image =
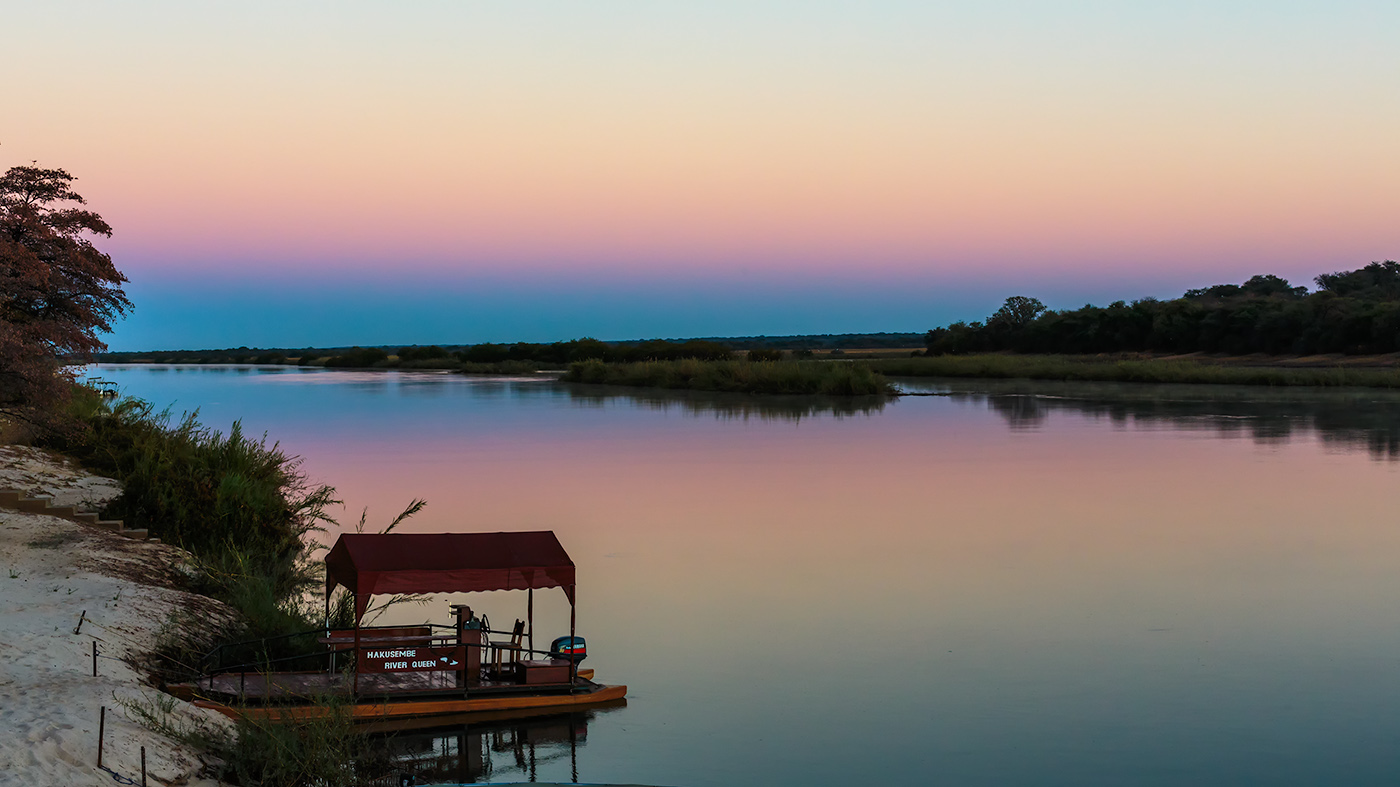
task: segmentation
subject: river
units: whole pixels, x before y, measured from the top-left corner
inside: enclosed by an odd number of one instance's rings
[[[906,381],[919,395],[885,403],[784,400],[575,387],[536,379],[240,367],[101,366],[93,372],[160,406],[199,411],[202,422],[225,431],[234,419],[303,458],[306,474],[339,490],[342,521],[382,526],[416,496],[429,504],[403,527],[416,532],[552,529],[579,566],[579,620],[599,682],[628,684],[628,705],[578,718],[573,736],[505,741],[489,778],[683,785],[796,784],[1119,785],[1394,784],[1400,775],[1400,524],[1400,396],[1384,392],[958,381]],[[545,640],[568,631],[568,606],[561,592],[536,597],[536,625]],[[491,593],[474,599],[497,623],[524,616],[523,593]],[[446,600],[402,614],[446,620]]]

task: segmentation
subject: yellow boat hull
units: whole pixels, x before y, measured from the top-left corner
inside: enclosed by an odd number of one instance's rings
[[[598,690],[584,694],[498,696],[477,698],[429,700],[408,700],[358,704],[348,707],[352,717],[356,722],[372,722],[399,719],[472,713],[531,710],[569,710],[624,699],[628,688],[624,685],[601,686]],[[243,718],[276,722],[299,722],[323,718],[333,711],[327,706],[233,706],[205,699],[195,699],[193,705],[214,710],[232,718]]]

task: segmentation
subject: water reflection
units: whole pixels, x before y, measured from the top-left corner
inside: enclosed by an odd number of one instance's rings
[[[842,414],[829,407],[774,408],[775,400],[566,386],[534,381],[318,370],[244,375],[102,367],[127,393],[200,410],[209,424],[225,427],[237,417],[306,458],[307,473],[339,487],[352,522],[364,505],[380,523],[415,495],[431,502],[407,527],[416,532],[554,529],[585,577],[578,618],[602,680],[630,686],[626,712],[593,714],[584,740],[509,726],[409,746],[425,769],[443,753],[442,781],[457,782],[462,758],[475,781],[514,782],[536,779],[568,782],[575,759],[583,781],[716,787],[738,784],[1180,785],[1397,783],[1400,691],[1400,531],[1392,523],[1400,463],[1371,461],[1366,450],[1393,457],[1397,397],[1388,392],[973,381],[912,381],[906,387],[932,394]],[[567,633],[570,608],[559,593],[535,598],[538,630]],[[503,596],[482,605],[517,617],[518,599]],[[407,391],[419,384],[442,386],[441,398]],[[1290,445],[1258,451],[1248,439]]]
[[[1260,444],[1284,444],[1296,438],[1315,437],[1341,450],[1364,450],[1377,460],[1400,460],[1400,392],[1365,389],[1331,390],[1311,388],[1265,388],[1250,386],[1209,386],[1030,381],[902,380],[900,385],[911,392],[943,394],[957,401],[983,404],[1002,417],[1013,431],[1041,429],[1053,413],[1073,413],[1095,419],[1107,419],[1118,425],[1209,432],[1221,437],[1247,437]]]
[[[504,781],[553,781],[580,782],[579,754],[586,747],[589,723],[598,715],[627,706],[625,699],[619,701],[579,712],[541,716],[527,711],[467,715],[455,720],[434,719],[430,728],[396,729],[392,726],[369,730],[382,735],[394,776],[391,784],[459,784]]]
[[[766,396],[694,391],[678,391],[575,384],[562,384],[572,400],[583,406],[602,407],[613,401],[636,405],[644,409],[663,411],[679,410],[697,416],[712,416],[718,420],[800,421],[805,418],[830,415],[838,418],[875,415],[882,411],[889,400],[882,397]]]

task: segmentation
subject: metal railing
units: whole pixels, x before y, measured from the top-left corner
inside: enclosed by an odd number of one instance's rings
[[[300,671],[352,675],[358,670],[358,650],[381,648],[387,640],[375,637],[375,633],[388,630],[427,629],[426,635],[402,635],[392,639],[401,642],[426,642],[428,647],[450,647],[458,645],[456,626],[429,623],[413,626],[380,626],[359,628],[361,643],[357,651],[353,640],[342,643],[330,641],[332,633],[344,634],[351,630],[321,628],[234,643],[221,644],[203,656],[197,674],[189,676],[197,687],[203,682],[213,691],[215,677],[238,673],[240,697],[245,695],[247,675],[267,676],[301,667]],[[484,667],[488,663],[487,655],[495,649],[510,655],[502,663],[513,663],[531,657],[555,658],[559,655],[551,651],[529,648],[519,645],[507,649],[489,640],[491,634],[513,636],[513,631],[497,630],[482,626],[482,642],[459,643],[464,647],[481,649],[479,664]],[[299,638],[314,638],[302,652],[278,656],[271,654]],[[224,664],[226,654],[250,651],[260,654],[255,659]],[[463,673],[465,668],[446,668],[439,670],[424,670],[419,673]],[[576,663],[571,671],[571,685],[577,685]],[[337,668],[338,657],[349,655],[343,667]],[[455,687],[467,691],[466,686]]]

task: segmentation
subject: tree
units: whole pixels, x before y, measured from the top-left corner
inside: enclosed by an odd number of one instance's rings
[[[1033,321],[1048,309],[1044,304],[1035,298],[1024,296],[1012,296],[1007,298],[998,311],[988,319],[988,325],[999,324],[1018,328],[1023,327]]]
[[[65,370],[64,363],[92,361],[94,353],[107,348],[98,334],[111,331],[113,322],[132,308],[121,287],[128,279],[116,269],[110,257],[93,246],[89,236],[111,237],[111,227],[96,213],[80,207],[86,201],[70,188],[74,177],[64,170],[21,165],[0,174],[0,409],[33,421],[65,396],[72,373]]]
[[[1358,270],[1318,275],[1315,280],[1320,290],[1342,296],[1366,298],[1379,300],[1400,298],[1400,262],[1388,260],[1381,262],[1373,262]]]

